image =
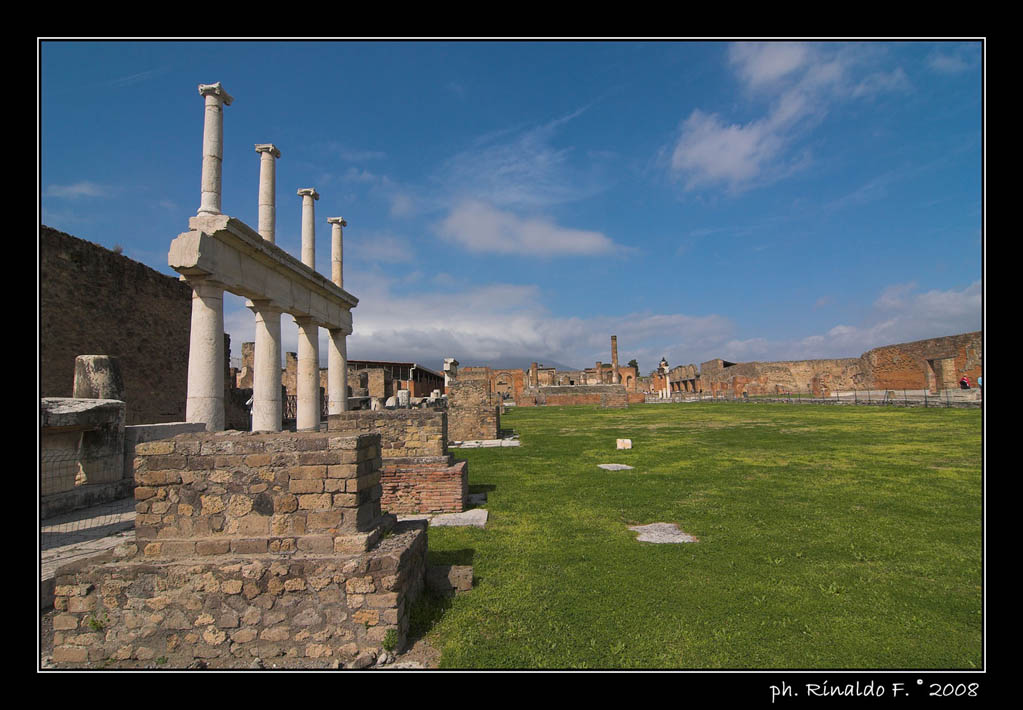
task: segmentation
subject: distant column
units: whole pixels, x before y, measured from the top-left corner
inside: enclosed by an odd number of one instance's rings
[[[612,369],[612,384],[619,384],[621,381],[619,370],[619,365],[617,343],[617,337],[612,334],[611,339]]]
[[[198,88],[201,96],[205,97],[205,113],[201,186],[201,201],[198,214],[221,214],[221,174],[223,151],[223,107],[231,104],[233,99],[223,88],[220,82],[212,84],[200,84]]]
[[[298,327],[298,353],[296,385],[297,399],[296,429],[300,431],[318,431],[320,422],[318,324],[312,317],[294,317]]]
[[[598,361],[595,364],[595,368],[596,374],[597,384],[604,384],[603,377],[602,366],[602,362]]]
[[[189,282],[193,289],[191,316],[186,409],[186,422],[205,422],[207,431],[223,431],[225,426],[224,391],[224,368],[223,285],[216,282],[204,280],[193,280]]]
[[[255,144],[255,151],[260,154],[260,171],[258,201],[258,232],[268,242],[275,243],[275,228],[276,216],[275,199],[276,193],[275,160],[280,158],[281,152],[272,144]]]
[[[280,431],[282,427],[282,397],[281,393],[282,375],[280,358],[281,346],[281,311],[272,307],[265,301],[253,301],[248,306],[255,314],[255,339],[253,361],[252,431]]]
[[[301,236],[302,240],[301,253],[302,263],[315,270],[315,214],[314,201],[319,199],[318,193],[311,187],[297,190],[298,195],[302,196],[302,229]]]
[[[341,217],[332,217],[327,220],[332,226],[331,261],[331,274],[332,282],[339,287],[343,288],[343,233],[342,228],[347,226],[347,222]]]

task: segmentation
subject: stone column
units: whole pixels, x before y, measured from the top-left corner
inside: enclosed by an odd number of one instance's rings
[[[302,263],[315,270],[315,218],[314,201],[319,199],[318,193],[311,187],[297,190],[298,195],[302,196],[302,238],[301,257]]]
[[[596,361],[595,365],[596,377],[596,384],[604,384],[602,368],[602,362]]]
[[[224,366],[223,285],[213,281],[195,280],[189,282],[193,289],[191,316],[186,409],[186,421],[192,423],[205,423],[208,431],[222,431],[225,427],[224,390]]]
[[[221,214],[221,172],[223,152],[223,107],[231,104],[233,99],[223,88],[220,82],[212,84],[200,84],[198,88],[201,96],[205,97],[205,113],[201,186],[201,201],[198,214]]]
[[[343,235],[342,228],[347,226],[347,222],[341,217],[332,217],[327,220],[332,226],[331,273],[332,282],[339,287],[343,288]]]
[[[328,414],[338,414],[348,410],[347,382],[347,358],[346,341],[347,333],[341,329],[333,329],[329,331],[330,338],[328,346]]]
[[[297,395],[297,405],[296,426],[298,431],[318,431],[320,422],[318,327],[317,321],[310,317],[294,317],[298,327],[298,353],[296,385]]]
[[[612,384],[620,384],[621,378],[619,371],[619,365],[617,343],[617,337],[612,334],[611,339],[612,369]]]
[[[272,144],[255,144],[255,151],[260,154],[260,170],[258,200],[258,232],[268,242],[275,243],[275,232],[276,214],[275,201],[276,191],[275,160],[281,156],[280,151]]]
[[[266,301],[253,301],[246,305],[254,312],[256,328],[253,361],[252,431],[282,431],[282,376],[280,356],[281,348],[281,311],[273,307]]]
[[[538,362],[533,362],[530,367],[530,386],[533,388],[539,388],[538,371]]]

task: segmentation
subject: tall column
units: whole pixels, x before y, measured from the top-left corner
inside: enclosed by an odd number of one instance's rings
[[[294,317],[298,327],[298,343],[296,387],[297,391],[297,405],[296,426],[299,431],[318,431],[320,422],[318,326],[317,322],[310,317]]]
[[[332,217],[327,220],[332,225],[331,272],[332,282],[339,287],[343,288],[343,233],[342,228],[347,226],[347,222],[341,217]]]
[[[341,329],[333,329],[329,331],[328,356],[328,414],[338,414],[348,410],[347,382],[347,358],[346,341],[347,333]]]
[[[621,380],[619,369],[619,365],[617,343],[617,337],[612,334],[611,339],[612,369],[612,384],[620,384]]]
[[[258,200],[258,232],[268,242],[275,243],[275,232],[276,214],[275,201],[276,191],[275,160],[281,157],[280,151],[272,144],[255,144],[255,151],[260,154],[260,170]]]
[[[246,305],[255,313],[255,340],[253,358],[253,374],[252,431],[280,431],[282,426],[282,414],[281,382],[282,378],[280,355],[281,349],[281,311],[273,307],[266,301],[253,301]]]
[[[186,422],[205,422],[207,431],[223,431],[225,426],[224,391],[224,356],[223,285],[216,282],[203,280],[193,280],[189,282],[193,289],[191,316],[186,409]]]
[[[335,414],[347,411],[348,407],[347,386],[347,349],[346,342],[347,332],[342,329],[334,329],[329,332],[328,357],[328,414]],[[332,282],[343,289],[343,235],[342,228],[348,225],[342,217],[332,217],[327,220],[332,226],[331,261],[331,274]]]
[[[602,362],[596,361],[595,365],[596,377],[596,384],[604,384],[604,381],[602,367]]]
[[[231,104],[233,99],[223,88],[220,82],[212,84],[200,84],[198,88],[201,96],[205,97],[205,112],[201,185],[201,203],[197,214],[221,214],[221,172],[223,152],[223,107]]]
[[[319,199],[318,193],[311,187],[297,190],[298,195],[302,196],[302,236],[301,257],[302,263],[315,270],[315,214],[314,201]]]

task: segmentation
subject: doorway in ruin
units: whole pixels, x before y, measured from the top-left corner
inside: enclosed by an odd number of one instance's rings
[[[937,358],[931,358],[926,360],[927,366],[926,374],[927,382],[927,387],[930,393],[935,394],[939,393],[942,389],[955,389],[957,386],[956,370],[954,357],[939,357]]]

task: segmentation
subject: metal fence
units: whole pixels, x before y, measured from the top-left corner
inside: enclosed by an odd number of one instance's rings
[[[112,467],[116,462],[118,474],[122,470],[121,459],[112,462],[110,456],[84,457],[75,447],[43,450],[40,456],[40,490],[39,509],[41,550],[72,546],[111,535],[134,527],[135,507],[131,482],[126,482],[119,475],[115,477]],[[89,473],[106,470],[108,475],[91,480]]]

